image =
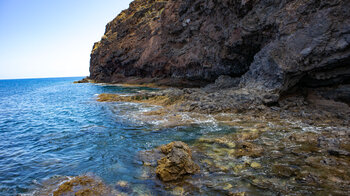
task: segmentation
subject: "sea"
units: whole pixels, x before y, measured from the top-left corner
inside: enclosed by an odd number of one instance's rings
[[[178,140],[190,143],[202,135],[214,130],[208,126],[184,126],[159,128],[153,123],[142,122],[132,118],[130,114],[146,110],[152,110],[152,107],[140,104],[124,103],[102,103],[97,101],[97,96],[102,93],[111,93],[127,95],[143,91],[154,91],[158,89],[142,87],[127,87],[103,84],[74,84],[73,82],[82,79],[82,76],[72,78],[19,79],[7,80],[0,80],[0,195],[10,195],[29,194],[40,187],[42,182],[55,176],[74,176],[92,174],[98,176],[107,184],[114,184],[121,180],[151,191],[151,193],[158,195],[167,195],[163,188],[154,181],[141,178],[142,174],[142,164],[138,159],[138,152],[151,149],[163,144]]]

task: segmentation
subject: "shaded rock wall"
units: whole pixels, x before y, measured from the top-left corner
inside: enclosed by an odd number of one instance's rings
[[[245,87],[275,92],[283,92],[296,85],[316,87],[350,82],[350,1],[333,0],[186,0],[135,0],[130,5],[129,9],[125,10],[106,26],[106,31],[100,42],[95,43],[91,56],[90,78],[100,82],[126,82],[133,77],[149,82],[155,82],[166,79],[169,85],[175,85],[180,79],[185,86],[196,82],[200,85],[214,81],[221,75],[228,75],[234,77],[241,77],[240,87]]]

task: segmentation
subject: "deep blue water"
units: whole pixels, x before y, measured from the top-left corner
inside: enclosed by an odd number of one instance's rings
[[[152,148],[176,140],[190,142],[204,133],[205,129],[198,127],[181,127],[156,130],[150,125],[140,123],[122,115],[125,113],[132,112],[139,109],[137,105],[112,103],[100,103],[95,100],[98,93],[132,93],[142,90],[155,90],[146,88],[129,88],[113,86],[105,86],[93,84],[73,84],[72,82],[82,78],[51,78],[43,79],[0,80],[0,195],[14,195],[29,192],[36,188],[36,184],[55,175],[73,176],[88,173],[92,173],[100,177],[108,184],[114,183],[120,180],[125,180],[134,184],[141,184],[153,189],[154,183],[139,178],[141,171],[140,162],[135,158],[138,151]]]

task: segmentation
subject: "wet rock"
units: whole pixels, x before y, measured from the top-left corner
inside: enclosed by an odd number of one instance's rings
[[[267,122],[268,129],[265,131],[258,130],[256,125],[262,122],[254,123],[245,122],[241,124],[235,123],[243,128],[236,130],[232,133],[218,136],[205,136],[199,139],[194,145],[197,157],[199,152],[204,154],[201,158],[201,170],[207,172],[206,176],[212,177],[216,175],[223,177],[234,175],[249,181],[249,183],[260,190],[265,190],[272,194],[279,193],[283,195],[294,194],[298,195],[317,194],[323,195],[328,191],[335,195],[347,195],[350,189],[349,172],[347,168],[350,166],[349,157],[344,154],[334,155],[329,155],[329,149],[336,147],[338,152],[341,150],[346,151],[349,140],[347,128],[307,126],[298,122],[287,123],[279,121]],[[212,186],[222,191],[227,183],[231,183],[234,187],[228,191],[234,190],[239,187],[238,182],[234,180],[226,181],[217,186]],[[226,121],[232,121],[241,118],[236,114],[236,118],[228,115],[220,115],[218,119]],[[253,119],[252,116],[241,116],[242,120]],[[259,165],[263,162],[263,169],[259,169]],[[300,106],[291,106],[291,108],[296,107]],[[226,145],[230,143],[235,145]],[[233,185],[233,181],[237,182]],[[243,187],[250,187],[246,185]]]
[[[261,168],[261,164],[256,162],[253,162],[249,165],[253,168]]]
[[[247,195],[246,192],[230,192],[226,195],[233,196],[246,196]]]
[[[288,165],[278,164],[274,164],[272,167],[272,171],[276,176],[281,177],[289,177],[294,176],[296,175],[298,170],[297,169],[292,167]]]
[[[223,187],[224,190],[228,190],[232,188],[233,187],[232,184],[228,183]]]
[[[297,181],[307,184],[309,185],[307,186],[316,186],[320,183],[321,183],[318,177],[310,172],[305,170],[304,170],[299,173],[298,173],[296,177],[295,177]]]
[[[128,182],[126,181],[118,181],[115,186],[116,190],[117,190],[124,193],[129,193],[129,194],[133,192],[132,189],[132,188]]]
[[[179,141],[175,141],[161,147],[162,153],[167,155],[158,161],[158,165],[156,169],[157,174],[161,180],[166,182],[181,179],[185,175],[197,173],[199,171],[199,167],[192,159],[192,154],[190,148],[184,143]]]
[[[322,187],[325,192],[329,191],[336,195],[347,195],[350,190],[350,174],[348,170],[349,164],[349,159],[345,157],[341,158],[332,156],[309,156],[305,161],[306,165],[302,166],[296,177],[296,180],[306,184],[309,186],[313,186]],[[343,188],[338,188],[341,186]]]
[[[294,133],[289,136],[289,139],[292,141],[299,143],[306,143],[316,145],[318,144],[318,139],[319,135],[315,133],[311,132],[301,132],[299,133]]]
[[[184,195],[185,191],[184,188],[177,186],[179,187],[175,187],[172,192],[174,195],[180,195],[180,196]]]
[[[263,155],[264,151],[264,149],[260,146],[253,143],[246,142],[242,142],[237,144],[236,149],[234,153],[235,156],[240,157],[244,156],[253,157],[259,157]]]
[[[57,178],[57,177],[50,179],[43,183],[44,187],[40,190],[34,193],[34,195],[43,195],[64,196],[70,195],[83,196],[90,196],[94,195],[98,196],[113,195],[122,195],[122,193],[115,190],[103,183],[99,178],[91,176],[78,176],[74,177],[61,177]]]
[[[330,155],[337,156],[350,156],[350,152],[343,150],[335,148],[330,148],[329,150],[328,148],[328,152]]]
[[[321,148],[327,151],[330,155],[335,156],[350,156],[349,147],[350,138],[337,134],[339,133],[335,133],[330,136],[324,135],[323,135],[319,137],[319,144]]]
[[[117,184],[117,186],[123,187],[124,188],[129,186],[128,182],[124,181],[118,181]]]
[[[238,133],[233,136],[233,139],[236,141],[242,142],[245,141],[249,141],[254,140],[258,138],[260,134],[258,130],[256,129],[251,129],[249,130],[243,130],[243,131]]]
[[[142,162],[144,166],[149,166],[156,167],[157,165],[157,160],[161,159],[164,155],[159,147],[154,149],[145,151],[140,151],[139,153],[139,157]]]
[[[227,138],[201,138],[200,137],[199,142],[213,144],[219,144],[217,145],[225,147],[230,148],[235,148],[236,144],[231,140]]]
[[[111,94],[103,93],[98,95],[98,97],[97,101],[102,102],[125,102],[144,103],[148,103],[146,104],[165,106],[174,105],[182,100],[184,98],[180,95],[174,95],[173,93],[165,94],[165,95],[161,93],[153,93],[143,92],[138,94],[129,96],[124,96],[116,94]]]
[[[345,151],[350,152],[350,137],[349,137],[345,139],[341,142],[340,147],[345,150]]]

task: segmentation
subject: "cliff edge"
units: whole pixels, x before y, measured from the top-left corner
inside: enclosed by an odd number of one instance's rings
[[[239,86],[243,88],[256,89],[277,94],[286,92],[295,87],[326,87],[350,83],[350,1],[335,0],[196,0],[136,0],[131,3],[129,8],[120,13],[114,20],[107,24],[105,34],[99,42],[95,43],[91,54],[90,71],[90,78],[99,82],[117,83],[124,82],[154,83],[183,87],[203,86],[214,81],[222,75],[226,75],[238,79]]]

